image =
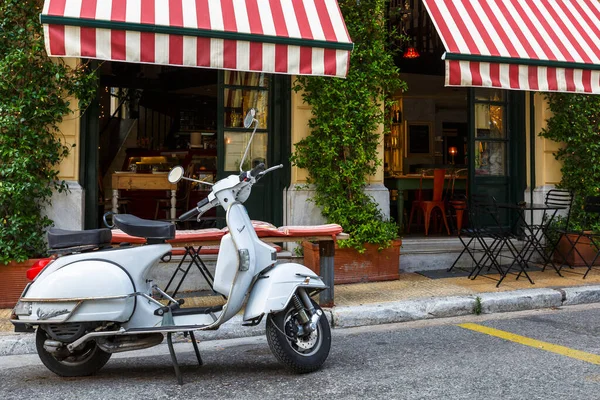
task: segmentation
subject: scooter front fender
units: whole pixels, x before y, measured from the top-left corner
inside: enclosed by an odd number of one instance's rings
[[[266,313],[278,312],[284,310],[298,288],[321,289],[327,288],[323,281],[313,271],[302,265],[295,263],[283,263],[276,265],[257,280],[250,293],[244,314],[244,320],[246,321],[254,319]]]

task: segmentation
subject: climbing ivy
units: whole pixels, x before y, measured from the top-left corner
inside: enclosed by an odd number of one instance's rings
[[[79,108],[85,108],[97,90],[95,75],[89,73],[83,65],[73,69],[58,60],[52,61],[46,54],[42,27],[39,21],[43,1],[1,0],[0,5],[0,263],[7,263],[12,260],[19,262],[43,254],[45,250],[44,231],[53,222],[42,213],[45,206],[49,205],[53,190],[66,191],[66,184],[58,180],[57,166],[70,149],[62,139],[58,126],[65,116],[71,114],[69,98],[79,99]]]
[[[559,150],[554,154],[556,159],[562,163],[561,171],[562,177],[558,187],[568,189],[575,193],[575,201],[571,211],[571,220],[577,227],[589,229],[591,227],[600,228],[600,221],[585,213],[583,209],[584,200],[586,196],[600,196],[600,96],[592,95],[553,93],[546,96],[549,107],[553,115],[547,122],[547,127],[543,129],[540,135],[548,139],[561,143]]]
[[[328,222],[339,223],[350,236],[349,240],[340,242],[340,246],[353,247],[361,251],[365,242],[387,247],[397,235],[397,225],[384,219],[376,203],[365,192],[368,177],[374,174],[381,163],[378,157],[377,149],[381,138],[380,128],[386,121],[386,110],[391,104],[385,97],[406,86],[400,79],[389,45],[392,33],[386,29],[384,16],[387,2],[383,0],[340,0],[339,4],[355,47],[351,54],[349,73],[346,79],[315,77],[298,77],[294,90],[302,92],[303,100],[312,107],[312,117],[309,122],[311,134],[296,144],[292,162],[300,168],[306,168],[309,173],[308,183],[313,184],[316,190],[313,200],[321,209]]]

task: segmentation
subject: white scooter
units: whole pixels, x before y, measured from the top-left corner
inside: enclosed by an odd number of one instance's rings
[[[17,331],[36,331],[36,346],[41,361],[53,372],[62,376],[83,376],[95,373],[108,361],[112,353],[145,348],[160,344],[166,335],[179,384],[181,377],[170,337],[173,332],[189,332],[200,366],[202,362],[192,331],[216,329],[239,312],[245,304],[244,325],[257,325],[266,314],[266,334],[270,348],[278,360],[291,369],[300,373],[318,370],[329,354],[331,339],[329,324],[321,309],[310,297],[326,287],[321,278],[303,265],[292,263],[276,264],[276,250],[258,238],[243,203],[249,196],[253,185],[267,173],[282,166],[266,169],[263,163],[252,170],[224,178],[213,185],[209,196],[183,215],[180,220],[198,217],[218,204],[226,210],[226,220],[229,231],[221,240],[212,289],[227,298],[224,306],[182,308],[183,300],[172,298],[149,280],[148,273],[172,248],[166,241],[175,237],[175,225],[169,222],[145,220],[126,214],[112,216],[114,224],[127,234],[146,238],[148,245],[110,247],[111,231],[107,229],[79,231],[49,230],[49,246],[61,256],[48,264],[26,288],[14,309],[11,320]],[[255,109],[251,109],[243,122],[247,129],[254,123],[254,129],[241,162],[243,164],[258,124],[255,118]],[[182,167],[174,167],[167,177],[172,184],[184,179]],[[167,304],[159,302],[158,298],[169,299]]]

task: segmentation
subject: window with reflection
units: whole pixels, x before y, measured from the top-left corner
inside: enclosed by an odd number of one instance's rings
[[[269,80],[266,74],[260,73],[224,71],[224,138],[225,160],[224,170],[229,171],[239,171],[244,153],[255,123],[259,124],[251,146],[241,169],[246,170],[252,168],[262,162],[267,166],[267,158],[269,126]],[[256,110],[255,120],[250,128],[244,128],[244,118],[250,107]]]
[[[506,128],[506,103],[504,91],[496,89],[486,89],[480,88],[475,91],[475,174],[483,176],[505,176],[507,172],[507,146],[508,140]]]

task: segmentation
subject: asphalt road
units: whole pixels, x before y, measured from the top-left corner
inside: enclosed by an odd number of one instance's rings
[[[36,355],[0,357],[0,399],[195,399],[365,399],[600,399],[600,305],[567,307],[559,309],[435,320],[381,326],[333,330],[332,352],[322,370],[308,375],[295,375],[281,368],[272,355],[264,337],[205,342],[199,344],[206,365],[200,367],[196,365],[191,343],[181,343],[176,346],[182,366],[184,386],[177,386],[166,346],[117,355],[94,377],[61,379],[45,369]],[[493,335],[504,335],[508,340]]]

